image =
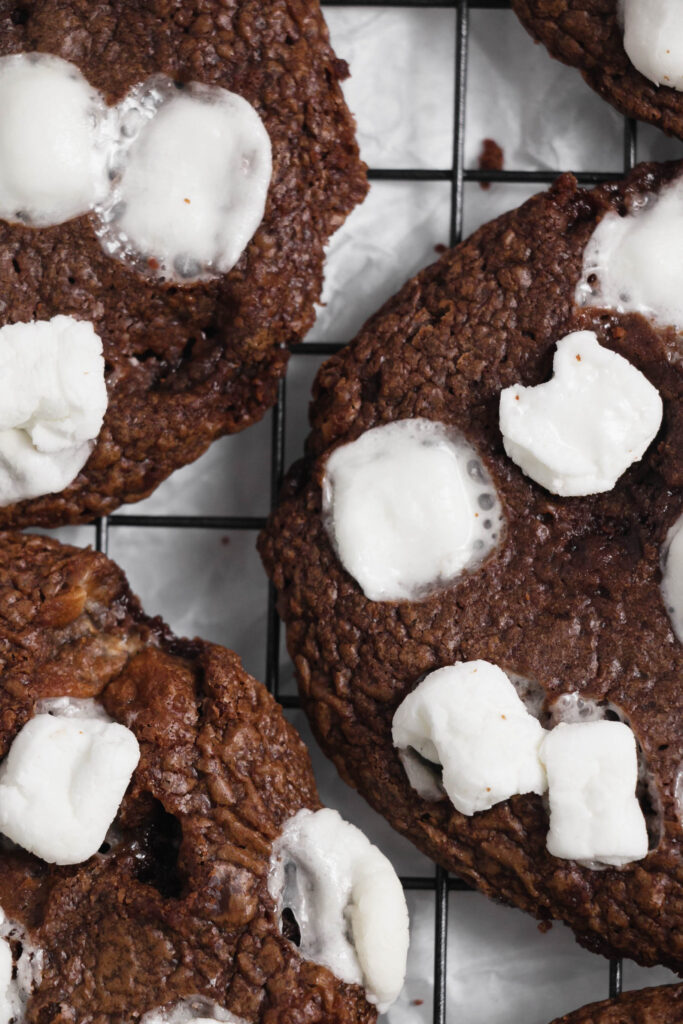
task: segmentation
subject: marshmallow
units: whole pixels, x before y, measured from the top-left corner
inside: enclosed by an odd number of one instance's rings
[[[100,239],[109,254],[136,263],[140,269],[171,279],[189,281],[227,272],[236,264],[263,217],[272,170],[271,146],[267,131],[254,108],[240,96],[225,89],[193,83],[179,91],[169,79],[157,76],[131,92],[119,110],[121,128],[111,167],[115,185],[97,211],[102,220]]]
[[[141,1018],[140,1024],[247,1024],[244,1020],[214,1003],[201,996],[193,996],[182,1000],[170,1006],[158,1008],[150,1011]]]
[[[358,829],[343,820],[335,810],[325,809],[315,812],[303,809],[288,821],[273,848],[268,883],[269,892],[281,910],[291,908],[299,927],[301,936],[300,951],[303,957],[326,966],[347,984],[364,984],[368,1000],[383,1013],[399,995],[405,976],[408,941],[408,916],[403,890],[390,862]]]
[[[6,758],[0,767],[0,831],[16,843],[50,863],[65,864],[81,863],[97,852],[115,816],[139,759],[139,747],[133,732],[119,724],[106,722],[94,717],[75,717],[38,714],[26,724],[15,738]]]
[[[679,641],[683,644],[683,513],[668,531],[663,551],[661,591],[663,599],[669,615],[674,632]]]
[[[642,373],[621,356],[601,346],[592,330],[569,334],[557,343],[551,380],[533,388],[517,384],[502,391],[500,399],[500,427],[506,452],[525,474],[553,493],[563,496],[587,495],[610,490],[628,467],[640,459],[656,435],[662,420],[663,406],[659,394]]]
[[[473,447],[455,431],[440,423],[420,418],[403,420],[368,430],[354,441],[336,449],[328,459],[323,482],[323,512],[325,524],[344,568],[355,578],[370,601],[417,601],[437,585],[444,585],[485,558],[498,543],[503,523],[502,507],[491,480]]]
[[[90,323],[67,316],[56,316],[52,320],[11,324],[0,328],[0,506],[61,490],[73,481],[87,460],[101,428],[108,402],[101,340]]]
[[[11,1024],[23,1020],[27,1000],[40,982],[42,975],[43,951],[31,944],[25,931],[20,925],[7,919],[0,907],[0,1024]],[[10,942],[13,942],[20,951],[15,962]]]
[[[515,794],[534,793],[542,794],[546,788],[545,772],[539,761],[538,749],[546,733],[536,718],[529,714],[512,683],[500,668],[485,661],[470,661],[443,668],[429,674],[403,701],[394,715],[392,730],[393,743],[401,753],[411,748],[429,761],[443,766],[443,786],[454,807],[463,814],[469,815],[488,809]]]
[[[660,323],[683,329],[683,293],[679,285],[683,272],[683,253],[680,243],[680,226],[683,221],[683,176],[663,187],[658,195],[645,198],[623,217],[616,212],[609,212],[600,220],[584,250],[582,273],[576,288],[575,301],[579,306],[612,309],[620,313],[637,312]]]
[[[0,57],[0,219],[23,222],[38,227],[54,225],[86,212],[108,192],[106,129],[107,110],[103,98],[88,84],[76,66],[51,54],[33,53]]]
[[[620,866],[645,857],[648,851],[648,838],[645,820],[635,794],[638,775],[638,762],[635,738],[630,728],[621,722],[607,721],[592,721],[574,724],[561,723],[548,733],[539,751],[547,772],[549,788],[550,827],[547,839],[547,849],[555,857],[616,866]]]
[[[624,31],[624,48],[631,62],[637,70],[656,85],[666,86],[681,91],[683,87],[683,6],[679,0],[622,0],[622,7]]]

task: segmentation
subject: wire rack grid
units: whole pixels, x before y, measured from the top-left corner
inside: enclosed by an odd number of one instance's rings
[[[452,162],[449,168],[369,168],[370,181],[450,182],[450,245],[456,244],[462,237],[466,182],[549,185],[567,167],[554,170],[496,170],[465,168],[464,154],[468,43],[471,10],[505,10],[511,8],[508,0],[354,0],[323,0],[323,7],[375,8],[451,9],[455,15],[454,120]],[[430,891],[434,893],[435,909],[433,995],[433,1024],[447,1024],[446,977],[449,892],[469,890],[469,886],[437,866],[430,877],[404,876],[401,880],[405,891]],[[107,554],[110,532],[120,527],[248,531],[260,530],[265,523],[265,516],[157,515],[124,512],[99,519],[94,524],[96,549]],[[266,686],[285,708],[299,708],[298,697],[280,692],[280,625],[272,584],[268,592],[266,659]],[[275,503],[285,468],[286,382],[279,384],[277,402],[271,414],[270,503]],[[293,346],[292,359],[331,355],[342,347],[342,342],[306,341]],[[637,125],[634,120],[623,118],[623,173],[630,171],[636,162]],[[612,960],[607,963],[609,996],[619,995],[622,988],[622,960]],[[587,186],[614,179],[614,172],[583,171],[575,173],[579,182]]]

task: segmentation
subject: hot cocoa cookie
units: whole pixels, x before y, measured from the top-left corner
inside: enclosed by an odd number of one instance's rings
[[[535,39],[544,44],[552,56],[580,70],[587,83],[623,114],[654,124],[668,134],[683,138],[683,98],[680,75],[674,68],[680,67],[681,47],[677,27],[673,22],[659,35],[661,20],[667,16],[675,22],[677,15],[675,2],[656,5],[643,4],[630,0],[621,10],[618,0],[538,0],[512,0],[512,6],[525,27]]]
[[[292,467],[258,547],[274,584],[305,709],[322,746],[347,781],[430,857],[487,893],[543,918],[561,918],[592,950],[683,969],[680,917],[683,908],[681,675],[683,667],[678,533],[683,481],[680,347],[678,265],[672,265],[668,289],[656,250],[677,227],[682,166],[640,165],[626,181],[586,191],[569,174],[519,208],[491,222],[405,285],[341,352],[323,364],[315,383],[306,456]]]
[[[25,3],[0,0],[0,92],[2,99],[0,198],[0,326],[66,317],[92,326],[104,358],[98,380],[106,380],[106,412],[97,401],[88,429],[71,429],[68,437],[47,443],[33,430],[41,401],[43,419],[71,422],[76,415],[71,393],[84,367],[78,364],[60,392],[28,398],[3,419],[0,456],[0,523],[8,525],[80,522],[146,495],[175,468],[197,458],[215,437],[248,427],[273,403],[290,345],[311,326],[321,289],[324,245],[368,188],[340,84],[349,69],[332,51],[318,3],[307,0],[240,0],[238,4],[169,2]],[[34,382],[33,363],[27,359],[17,376]],[[55,451],[63,464],[54,473]]]
[[[0,1012],[3,1020],[189,1021],[375,1021],[377,1008],[395,999],[405,966],[407,918],[401,887],[387,859],[334,811],[321,809],[306,748],[265,688],[245,672],[236,654],[214,645],[175,638],[161,621],[144,615],[122,572],[104,556],[40,537],[0,534],[0,631],[4,674],[0,690]],[[399,938],[388,959],[377,955],[376,928]],[[309,900],[322,900],[327,913],[308,918]],[[329,837],[335,838],[335,880],[329,877]]]
[[[683,1019],[683,986],[673,985],[626,993],[615,999],[594,1003],[557,1020],[553,1024],[670,1024]]]

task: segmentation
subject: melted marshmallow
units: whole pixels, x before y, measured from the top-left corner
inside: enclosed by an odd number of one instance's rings
[[[662,579],[661,586],[663,599],[672,624],[674,632],[679,641],[683,644],[683,513],[668,532],[663,550],[662,565]]]
[[[217,1004],[201,996],[191,996],[172,1005],[151,1010],[141,1018],[140,1024],[247,1024],[244,1020]]]
[[[303,809],[288,821],[273,848],[268,887],[280,910],[291,908],[299,927],[301,936],[300,951],[303,957],[326,966],[345,982],[365,985],[368,1000],[384,1012],[398,996],[404,982],[408,942],[408,916],[403,890],[390,862],[357,828],[342,819],[336,811],[325,809],[315,812]]]
[[[27,1001],[42,979],[43,951],[31,943],[25,930],[17,923],[8,919],[0,907],[0,1024],[7,1024],[23,1020]]]
[[[612,309],[618,312],[637,312],[662,324],[683,329],[683,291],[679,288],[683,269],[683,250],[680,244],[680,227],[683,222],[683,176],[663,187],[658,195],[645,198],[623,217],[616,212],[609,212],[600,220],[584,250],[582,272],[575,294],[576,305]]]
[[[571,333],[557,343],[552,380],[534,387],[515,385],[502,391],[500,401],[500,425],[506,452],[525,474],[553,493],[564,496],[586,495],[610,490],[628,466],[640,459],[658,431],[664,409],[659,394],[642,373],[621,356],[601,346],[592,331]]]
[[[492,483],[474,449],[458,433],[440,423],[418,418],[399,421],[368,430],[355,441],[337,448],[328,459],[323,484],[323,514],[343,567],[357,580],[369,600],[417,600],[435,586],[446,584],[467,568],[481,561],[497,544],[503,521],[502,508]]]
[[[624,29],[624,48],[631,62],[638,71],[655,84],[683,91],[683,6],[679,0],[622,0],[622,9]]]
[[[19,221],[40,227],[57,224],[88,211],[108,190],[106,139],[106,105],[98,92],[92,89],[74,65],[53,55],[33,53],[0,57],[0,219]]]
[[[560,723],[547,734],[539,751],[548,775],[550,812],[550,827],[546,843],[549,851],[555,857],[619,866],[644,858],[648,851],[648,837],[645,819],[636,797],[638,762],[635,738],[630,728],[621,722],[607,721],[589,721],[575,724]]]
[[[90,323],[58,315],[51,320],[12,324],[0,328],[0,506],[61,490],[72,482],[89,457],[100,430],[107,405],[107,399],[101,341]]]
[[[65,864],[81,863],[98,851],[115,816],[139,759],[139,746],[133,733],[122,725],[101,720],[98,716],[78,717],[53,713],[38,714],[27,723],[15,738],[4,761],[0,766],[0,831],[14,842],[50,863]]]
[[[392,730],[393,742],[400,752],[412,749],[429,761],[443,766],[443,786],[454,807],[468,816],[487,809],[515,794],[534,793],[542,794],[546,787],[545,773],[538,757],[538,751],[545,733],[537,719],[528,713],[513,684],[499,667],[485,661],[471,661],[443,668],[429,674],[403,701],[394,715]]]
[[[173,279],[191,280],[227,272],[236,264],[263,217],[272,168],[270,138],[254,107],[240,96],[224,89],[194,83],[179,91],[170,80],[157,76],[132,92],[121,106],[119,142],[112,158],[113,189],[98,210],[103,225],[99,235],[106,251],[147,271]]]

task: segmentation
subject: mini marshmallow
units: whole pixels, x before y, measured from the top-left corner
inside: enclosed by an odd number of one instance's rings
[[[16,843],[50,863],[65,864],[81,863],[98,851],[115,816],[139,759],[139,747],[133,732],[119,724],[106,722],[94,717],[83,718],[38,714],[27,723],[15,738],[0,769],[0,831]]]
[[[648,838],[645,820],[635,794],[638,775],[638,763],[635,736],[625,723],[610,721],[592,721],[573,724],[560,723],[547,734],[539,751],[548,775],[550,814],[550,827],[547,839],[547,849],[554,857],[618,866],[644,858],[648,851]]]
[[[451,428],[426,419],[418,418],[399,421],[368,430],[356,440],[334,450],[327,462],[323,484],[323,511],[325,523],[343,567],[355,578],[370,601],[420,600],[429,590],[453,580],[464,570],[482,561],[498,543],[503,523],[502,508],[492,482],[473,447]]]
[[[222,88],[194,83],[179,91],[169,79],[157,76],[129,94],[120,111],[121,133],[112,161],[114,187],[97,212],[102,220],[101,239],[106,251],[165,278],[188,281],[228,272],[237,262],[263,217],[272,172],[271,139],[256,111],[243,97]]]
[[[140,1024],[247,1024],[244,1020],[215,1003],[200,996],[191,996],[171,1005],[152,1010],[145,1014],[141,1019]]]
[[[342,819],[335,810],[325,809],[313,812],[304,808],[287,822],[273,848],[268,883],[269,891],[280,911],[287,906],[293,912],[301,933],[300,952],[303,957],[326,966],[347,984],[364,984],[368,1000],[384,1012],[399,995],[405,976],[408,942],[408,914],[402,887],[390,862],[357,828]]]
[[[655,84],[683,91],[683,6],[679,0],[622,0],[624,35],[624,48],[631,62],[638,71]]]
[[[14,1024],[24,1019],[24,1013],[28,999],[41,980],[42,974],[43,951],[31,943],[25,930],[18,924],[8,919],[0,907],[0,1024]],[[10,942],[14,943],[19,952],[15,962]]]
[[[54,55],[31,53],[0,57],[0,219],[24,222],[36,227],[55,225],[88,211],[108,190],[106,139],[106,105],[100,94],[89,85],[76,66]]]
[[[546,733],[537,719],[530,715],[510,680],[500,668],[485,661],[470,661],[443,668],[429,674],[401,703],[394,716],[392,730],[393,743],[401,753],[411,748],[429,761],[443,766],[443,786],[454,807],[463,814],[469,815],[488,809],[515,794],[542,793],[546,790],[546,777],[537,752]]]
[[[668,531],[663,551],[662,564],[662,577],[661,586],[662,596],[675,634],[679,642],[683,643],[683,513]]]
[[[12,981],[13,965],[11,949],[8,942],[0,938],[0,1024],[8,1024],[16,1014],[12,990]]]
[[[500,427],[506,452],[525,474],[551,492],[563,496],[587,495],[610,490],[629,466],[640,459],[656,435],[662,420],[663,406],[658,392],[642,373],[620,355],[600,345],[593,331],[571,333],[558,342],[553,362],[553,378],[547,382],[530,388],[517,384],[502,391],[500,399]]]
[[[0,328],[0,506],[58,491],[70,484],[88,459],[101,428],[108,401],[101,340],[90,323],[67,316],[57,316],[50,320],[11,324]]]
[[[575,292],[575,302],[580,306],[612,309],[620,313],[636,312],[663,325],[671,325],[683,330],[683,293],[679,285],[683,272],[683,252],[680,243],[680,226],[683,221],[683,176],[662,187],[658,195],[647,197],[634,206],[628,214],[622,217],[616,211],[605,214],[596,227],[584,250],[582,272]]]

